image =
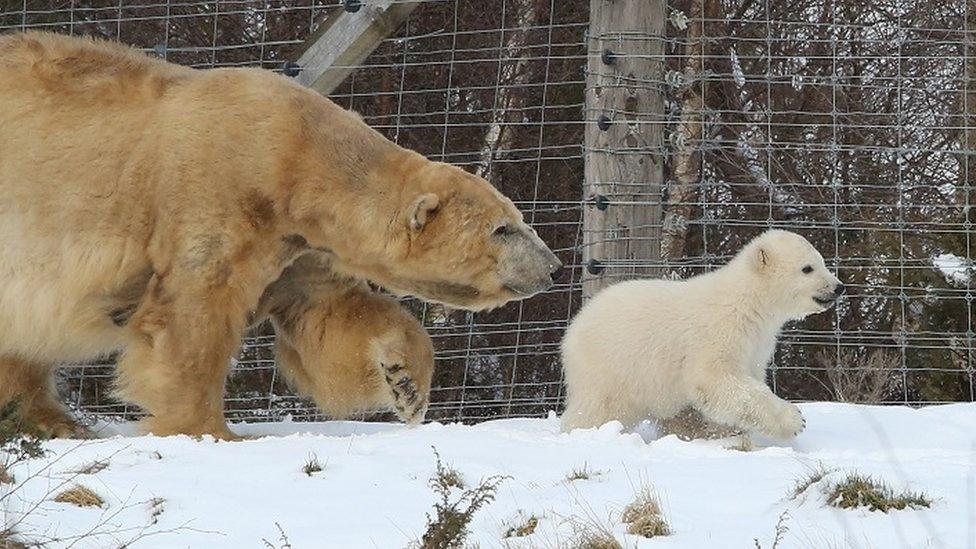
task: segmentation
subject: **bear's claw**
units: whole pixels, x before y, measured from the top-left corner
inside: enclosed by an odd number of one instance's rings
[[[805,419],[797,406],[793,404],[783,401],[781,408],[772,414],[770,424],[763,429],[765,435],[781,440],[788,440],[797,436],[805,429],[806,424]]]
[[[410,424],[417,424],[423,421],[427,406],[426,398],[422,398],[414,381],[405,370],[404,366],[400,364],[389,364],[381,363],[385,380],[391,391],[394,399],[394,408],[398,417],[403,421]],[[396,380],[394,376],[399,376]]]

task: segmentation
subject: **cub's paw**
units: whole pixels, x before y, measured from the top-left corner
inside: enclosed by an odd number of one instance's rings
[[[806,425],[805,419],[797,406],[787,402],[781,401],[780,405],[771,415],[769,424],[763,429],[763,433],[773,438],[780,440],[789,440],[795,437],[803,431]]]
[[[381,363],[385,380],[393,396],[393,407],[398,417],[406,423],[413,425],[421,423],[424,419],[428,403],[426,396],[421,394],[406,368],[400,364],[391,364]]]

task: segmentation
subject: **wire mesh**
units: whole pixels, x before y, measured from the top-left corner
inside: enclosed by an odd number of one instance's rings
[[[962,0],[670,0],[663,34],[592,34],[588,0],[441,0],[423,3],[330,97],[400,144],[483,175],[511,198],[568,267],[565,276],[547,293],[491,312],[474,314],[407,300],[436,343],[437,365],[429,418],[464,421],[543,414],[561,406],[563,390],[557,347],[565,327],[581,303],[582,282],[589,277],[690,276],[721,265],[750,237],[769,227],[791,228],[812,240],[851,291],[837,309],[786,327],[769,378],[778,394],[795,400],[842,400],[914,404],[974,400],[974,364],[971,136],[973,99],[970,6]],[[32,29],[116,39],[174,62],[195,67],[254,66],[275,70],[296,57],[316,28],[342,8],[343,1],[51,1],[0,0],[0,33]],[[583,194],[584,163],[588,154],[656,156],[663,160],[659,181],[609,180],[605,207],[658,207],[662,215],[649,225],[649,245],[668,249],[651,260],[599,257],[607,269],[598,276],[586,273],[587,241],[621,238],[621,226],[584,239],[583,218],[595,214],[593,198]],[[226,411],[231,420],[322,419],[308,400],[294,396],[274,368],[273,335],[265,328],[248,335],[227,383]],[[609,40],[622,60],[643,40],[664,44],[661,70],[645,75],[620,75],[619,84],[662,94],[661,112],[605,113],[585,104],[588,61],[604,53],[598,45]],[[61,369],[69,399],[82,414],[132,418],[139,413],[108,395],[113,370],[109,361]],[[634,124],[660,127],[663,146],[623,142],[603,152],[585,149],[584,126],[597,124],[600,115],[626,116]],[[675,173],[680,161],[693,170]]]

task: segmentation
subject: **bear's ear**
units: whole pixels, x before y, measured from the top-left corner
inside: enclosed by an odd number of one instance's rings
[[[409,225],[412,230],[417,231],[421,230],[426,224],[430,215],[436,211],[439,206],[439,200],[437,195],[432,193],[424,193],[417,197],[412,203],[409,209]]]
[[[759,246],[755,253],[755,266],[758,271],[763,271],[769,265],[770,261],[770,257],[768,252],[763,246]]]

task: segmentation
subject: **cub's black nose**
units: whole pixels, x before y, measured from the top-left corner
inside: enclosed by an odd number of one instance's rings
[[[842,284],[838,284],[834,289],[834,293],[838,296],[843,295],[846,291],[846,286]]]
[[[563,274],[564,270],[564,266],[560,264],[551,271],[550,275],[553,281],[557,280]]]

